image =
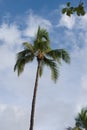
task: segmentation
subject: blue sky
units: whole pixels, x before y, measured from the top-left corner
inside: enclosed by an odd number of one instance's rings
[[[25,12],[29,10],[30,9],[31,9],[37,12],[43,11],[44,9],[48,10],[52,10],[56,8],[58,8],[59,4],[63,4],[67,2],[67,0],[61,0],[61,2],[60,2],[56,0],[54,1],[56,2],[52,1],[50,3],[50,0],[43,0],[45,1],[41,0],[36,1],[32,0],[21,0],[23,1],[19,0],[13,0],[15,1],[6,0],[2,0],[4,1],[0,0],[1,7],[0,14],[4,15],[4,14],[8,12],[9,14],[9,12],[15,15],[24,13]]]
[[[57,83],[55,84],[51,81],[50,76],[50,72],[48,68],[45,68],[43,76],[39,81],[39,85],[38,89],[37,98],[34,130],[59,130],[57,129],[63,130],[69,126],[74,126],[74,119],[79,110],[83,107],[87,105],[87,58],[87,13],[84,17],[79,17],[75,15],[69,18],[68,16],[61,14],[61,9],[66,2],[66,0],[62,0],[59,2],[58,0],[54,1],[46,0],[42,1],[42,0],[35,1],[21,0],[23,1],[0,0],[0,130],[27,130],[29,126],[29,117],[30,113],[32,96],[36,69],[37,65],[35,60],[32,64],[27,65],[23,73],[19,78],[16,72],[15,74],[13,70],[16,60],[16,53],[22,49],[22,43],[25,41],[33,42],[34,37],[37,31],[38,26],[46,28],[49,33],[51,42],[51,48],[63,48],[67,50],[70,54],[71,58],[71,64],[67,65],[64,63],[59,67],[60,75]],[[76,1],[72,0],[72,2],[74,5]]]

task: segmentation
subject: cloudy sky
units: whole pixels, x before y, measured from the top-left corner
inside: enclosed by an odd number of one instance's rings
[[[36,71],[37,66],[36,61],[26,66],[24,71],[20,77],[17,76],[17,73],[14,73],[13,69],[16,61],[16,53],[23,49],[22,44],[25,40],[33,43],[34,37],[37,31],[38,26],[46,28],[49,33],[50,38],[51,42],[51,46],[53,49],[58,48],[63,48],[67,50],[70,54],[71,58],[71,64],[67,65],[64,63],[59,67],[60,75],[58,80],[56,84],[50,79],[50,70],[47,68],[45,68],[43,76],[39,81],[39,85],[38,89],[35,116],[35,121],[34,130],[59,130],[57,129],[63,130],[69,126],[74,126],[74,119],[78,112],[83,107],[87,105],[87,50],[87,14],[83,17],[78,17],[75,15],[69,18],[68,16],[61,14],[61,9],[68,0],[61,0],[61,3],[57,0],[53,1],[47,0],[40,0],[36,1],[30,0],[0,0],[0,130],[29,130],[29,122],[31,106],[32,97]],[[72,0],[73,5],[74,3],[76,1]]]

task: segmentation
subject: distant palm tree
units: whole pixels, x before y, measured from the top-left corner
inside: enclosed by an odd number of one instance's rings
[[[35,105],[36,100],[36,96],[38,84],[38,80],[39,76],[42,76],[43,70],[43,69],[45,65],[49,67],[51,71],[51,74],[52,80],[56,81],[58,77],[59,73],[58,72],[57,61],[60,65],[61,59],[65,61],[66,63],[70,63],[70,57],[68,53],[68,52],[63,49],[58,49],[52,50],[50,47],[50,42],[48,32],[44,29],[42,29],[39,27],[37,32],[35,40],[33,44],[31,44],[27,42],[23,43],[24,48],[25,49],[17,54],[17,59],[16,63],[14,67],[14,71],[16,70],[18,71],[18,75],[19,75],[23,72],[25,65],[26,64],[32,62],[36,56],[37,64],[38,64],[37,68],[35,84],[34,89],[33,97],[32,102],[31,113],[30,122],[30,126],[29,130],[33,130],[34,122]]]
[[[78,112],[78,116],[75,118],[76,122],[76,126],[80,127],[81,128],[85,128],[83,129],[87,130],[87,108],[83,108],[79,114]]]

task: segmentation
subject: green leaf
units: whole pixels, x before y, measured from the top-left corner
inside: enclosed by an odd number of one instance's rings
[[[66,15],[67,13],[67,16],[71,16],[71,15],[70,11],[67,11]]]
[[[39,71],[39,76],[41,77],[43,73],[44,66],[44,62],[42,60],[41,63]]]
[[[84,9],[81,13],[82,17],[83,15],[84,17],[85,13]]]
[[[33,54],[34,52],[34,50],[32,44],[28,43],[29,42],[24,42],[23,44],[25,48],[29,49]]]
[[[57,80],[59,75],[58,71],[58,67],[55,61],[47,58],[45,56],[44,59],[44,64],[48,66],[49,68],[50,66],[51,72],[51,76],[52,80],[56,82],[56,80]]]
[[[18,70],[17,71],[18,73],[18,77],[23,71],[25,66],[25,64],[33,61],[34,57],[33,53],[32,53],[27,49],[26,49],[22,51],[17,54],[17,59],[16,63],[14,67],[14,71]]]
[[[63,15],[65,12],[66,14],[67,8],[63,8],[62,11]]]
[[[85,10],[84,3],[82,2],[79,3],[78,6],[75,7],[70,5],[72,4],[69,2],[66,4],[66,8],[63,8],[62,10],[62,14],[63,14],[67,13],[65,14],[70,17],[71,15],[75,13],[79,16],[81,15],[84,16],[85,14]]]
[[[62,57],[63,61],[67,62],[65,63],[70,63],[70,56],[68,52],[66,50],[62,49],[61,48],[62,53]]]
[[[71,3],[69,1],[68,3],[67,1],[67,5],[69,8]]]

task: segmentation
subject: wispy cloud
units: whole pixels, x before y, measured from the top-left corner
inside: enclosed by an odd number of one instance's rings
[[[56,26],[60,27],[58,26],[63,26],[69,29],[72,29],[74,27],[75,23],[75,17],[73,15],[70,17],[69,17],[66,15],[62,15],[60,21],[59,19],[59,24]]]
[[[52,27],[52,25],[50,21],[46,19],[43,18],[43,17],[33,14],[34,13],[30,11],[29,15],[27,16],[26,25],[26,29],[24,31],[24,35],[27,36],[34,37],[36,34],[36,32],[38,28],[38,26],[40,26],[47,29],[49,31]]]
[[[11,129],[15,130],[16,129],[17,130],[22,129],[20,130],[27,129],[28,129],[27,125],[26,126],[23,124],[26,124],[29,122],[25,119],[27,119],[26,116],[27,118],[27,114],[25,114],[25,110],[22,109],[24,108],[20,108],[19,106],[19,108],[15,106],[12,106],[0,104],[0,129],[6,130],[4,129],[10,129],[11,130]],[[21,123],[22,122],[24,123]]]
[[[13,23],[11,24],[6,23],[2,23],[0,27],[0,37],[1,43],[6,43],[11,45],[12,47],[13,45],[14,44],[18,42],[20,43],[21,37],[21,31],[19,30],[17,25]]]

